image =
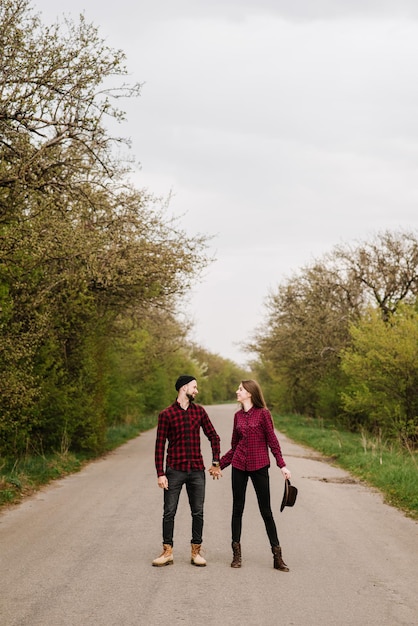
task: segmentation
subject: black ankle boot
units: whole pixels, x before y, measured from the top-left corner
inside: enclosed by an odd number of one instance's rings
[[[282,559],[282,554],[281,547],[279,546],[273,546],[272,548],[273,558],[274,568],[280,570],[288,573],[289,569]]]
[[[232,542],[233,558],[231,565],[232,568],[240,568],[241,566],[241,546],[239,542]]]

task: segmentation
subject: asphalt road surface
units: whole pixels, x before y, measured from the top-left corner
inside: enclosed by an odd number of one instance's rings
[[[181,496],[175,531],[174,566],[153,568],[150,561],[161,553],[162,493],[157,484],[153,460],[155,429],[122,446],[108,457],[88,465],[82,472],[58,481],[0,516],[0,626],[156,626],[161,624],[277,626],[418,626],[418,524],[382,502],[382,496],[353,480],[347,473],[324,462],[315,453],[279,435],[284,457],[293,474],[292,482],[299,490],[296,506],[280,512],[284,478],[272,459],[271,472],[272,502],[285,562],[290,566],[289,574],[274,570],[272,556],[251,483],[248,489],[242,536],[243,568],[231,569],[230,526],[231,501],[230,468],[224,470],[222,479],[214,482],[208,475],[205,511],[204,545],[208,566],[201,569],[190,564],[191,519],[185,491]],[[235,405],[208,407],[209,413],[221,437],[223,453],[229,448]],[[210,446],[202,434],[202,447],[207,467],[211,462]]]

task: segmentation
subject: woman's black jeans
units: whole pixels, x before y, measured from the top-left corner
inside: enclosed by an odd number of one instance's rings
[[[242,520],[245,504],[246,491],[249,477],[251,478],[256,494],[260,512],[263,519],[269,540],[272,547],[280,545],[270,503],[270,491],[268,465],[258,470],[251,472],[242,471],[232,467],[232,482],[233,504],[232,519],[231,526],[233,542],[240,542],[242,527]]]
[[[163,535],[163,543],[173,545],[174,523],[181,491],[185,484],[192,517],[192,536],[191,543],[196,544],[201,544],[204,518],[203,514],[205,493],[205,483],[206,479],[204,470],[198,471],[187,472],[175,470],[167,467],[166,474],[168,481],[168,490],[164,490]]]

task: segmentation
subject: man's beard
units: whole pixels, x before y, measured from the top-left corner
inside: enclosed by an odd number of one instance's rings
[[[194,402],[194,396],[190,394],[186,394],[188,399],[189,399],[189,402]]]

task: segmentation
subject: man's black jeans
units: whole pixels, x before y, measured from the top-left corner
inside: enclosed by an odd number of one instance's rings
[[[185,484],[192,516],[192,536],[191,543],[196,544],[202,544],[202,536],[204,517],[203,513],[204,509],[205,487],[206,476],[204,470],[200,471],[185,472],[171,469],[167,466],[166,473],[168,481],[168,490],[164,490],[163,534],[163,543],[173,545],[174,521],[177,510],[180,494],[184,484]]]

